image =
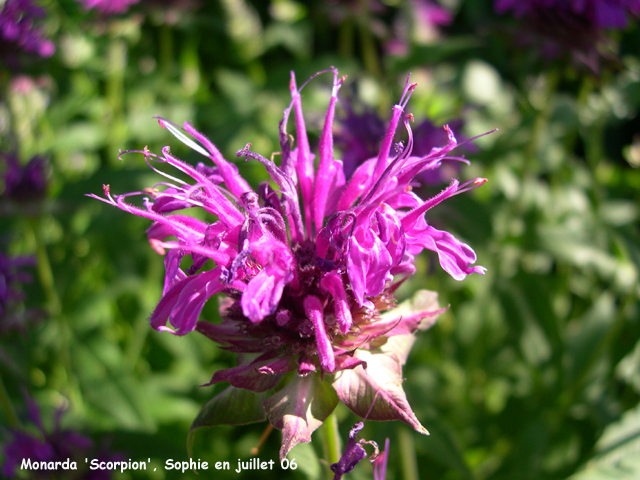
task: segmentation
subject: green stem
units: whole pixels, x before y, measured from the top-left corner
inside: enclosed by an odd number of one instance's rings
[[[402,426],[398,426],[398,439],[400,447],[402,471],[404,480],[419,480],[419,477],[415,445],[412,433],[406,428]]]
[[[47,310],[52,319],[56,321],[58,327],[59,347],[58,355],[60,372],[62,379],[61,384],[66,386],[66,393],[70,397],[77,409],[82,407],[82,397],[78,386],[74,379],[72,372],[70,344],[73,334],[70,325],[61,311],[61,301],[56,289],[54,276],[44,240],[42,236],[38,217],[30,217],[28,221],[35,245],[36,252],[38,277],[44,292],[47,303]]]
[[[124,111],[124,74],[127,62],[127,47],[126,43],[123,39],[116,37],[111,38],[108,50],[108,74],[106,84],[106,96],[111,112],[111,116],[106,118],[108,123],[106,126],[109,136],[108,155],[109,161],[115,161],[118,157],[119,152],[126,138],[126,128],[123,117]]]
[[[341,57],[346,58],[350,58],[353,56],[354,46],[354,21],[350,18],[346,18],[340,26],[339,31],[339,37],[338,52]]]
[[[369,73],[378,78],[380,77],[381,73],[377,50],[373,36],[369,27],[370,23],[364,19],[363,21],[359,21],[358,24],[362,49],[363,60],[365,68]],[[360,0],[360,11],[369,12],[369,0]]]
[[[340,459],[341,455],[341,445],[337,418],[334,411],[325,421],[321,427],[324,455],[329,464],[337,463]],[[327,468],[329,480],[333,478],[333,472]]]
[[[2,377],[0,377],[0,403],[3,409],[8,420],[9,425],[13,428],[19,428],[19,421],[5,387]]]
[[[45,295],[49,314],[56,317],[59,313],[61,308],[60,300],[55,286],[55,282],[50,262],[42,236],[41,236],[37,218],[31,217],[29,221],[36,248],[37,266],[38,275]]]
[[[160,34],[159,42],[160,70],[166,77],[170,77],[173,72],[173,52],[174,48],[173,35],[171,28],[164,23],[160,28],[159,36]]]
[[[559,84],[560,78],[557,71],[553,70],[546,73],[544,92],[544,97],[546,100],[537,114],[534,121],[530,142],[527,151],[527,161],[525,165],[525,174],[535,171],[539,166],[539,162],[538,158],[548,125],[554,106],[553,102],[554,96]]]

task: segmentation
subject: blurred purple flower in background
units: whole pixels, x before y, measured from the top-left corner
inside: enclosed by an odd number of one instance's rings
[[[626,27],[628,14],[635,16],[640,15],[640,1],[636,0],[495,0],[495,10],[501,14],[511,10],[518,17],[530,16],[535,17],[539,16],[546,17],[556,16],[561,18],[573,17],[573,21],[583,23],[585,27],[590,26],[602,29],[622,29]]]
[[[22,271],[23,267],[33,267],[36,263],[35,257],[31,256],[21,256],[11,257],[6,255],[0,250],[0,333],[4,332],[10,329],[23,327],[23,320],[27,318],[24,312],[15,312],[17,304],[25,298],[19,287],[21,283],[29,283],[33,280],[31,275]]]
[[[0,153],[0,159],[2,159],[4,164],[2,176],[4,185],[4,190],[0,192],[0,197],[22,202],[38,200],[45,196],[48,182],[48,173],[49,163],[47,158],[42,156],[35,156],[26,164],[22,166],[16,155],[12,154],[4,154]]]
[[[596,45],[604,39],[604,30],[627,28],[629,16],[636,17],[640,16],[640,0],[495,0],[494,6],[497,13],[502,14],[510,11],[518,18],[526,20],[516,34],[521,44],[528,45],[536,45],[547,59],[556,59],[567,53],[572,54],[575,58],[595,72],[599,70],[600,56]]]
[[[55,46],[50,40],[44,37],[41,29],[35,26],[36,19],[46,17],[46,11],[35,5],[32,0],[6,0],[0,9],[0,57],[7,57],[12,60],[17,50],[45,57],[51,57],[55,51]]]
[[[345,176],[349,178],[358,167],[366,161],[377,156],[382,139],[386,129],[384,121],[372,108],[365,107],[361,113],[356,113],[351,102],[345,102],[344,110],[346,111],[346,116],[337,117],[337,123],[334,141],[342,153],[343,169]]]
[[[11,440],[3,445],[4,462],[2,469],[2,473],[5,478],[23,478],[20,474],[23,459],[28,459],[32,462],[46,462],[49,469],[29,469],[30,478],[44,479],[62,478],[74,480],[109,480],[111,476],[111,470],[89,470],[89,464],[85,462],[85,458],[103,461],[125,461],[124,456],[120,454],[109,454],[96,448],[92,440],[76,431],[63,429],[60,425],[63,410],[57,410],[54,420],[53,428],[50,432],[46,429],[42,420],[38,406],[32,400],[28,399],[30,421],[36,427],[34,431],[15,429],[11,431]],[[55,469],[55,462],[67,462],[70,466],[73,461],[77,469]]]
[[[236,367],[217,371],[207,385],[225,381],[236,387],[261,394],[275,388],[289,371],[288,384],[260,404],[273,426],[283,430],[282,457],[297,443],[310,441],[310,435],[334,409],[339,399],[361,417],[371,408],[370,420],[401,420],[422,433],[427,433],[410,409],[401,385],[401,372],[416,331],[430,327],[440,312],[434,292],[422,292],[419,300],[395,307],[394,292],[401,283],[415,273],[414,256],[426,249],[437,252],[442,268],[458,281],[473,273],[484,273],[472,249],[447,232],[435,229],[425,220],[425,213],[445,199],[483,184],[487,180],[478,178],[462,184],[455,179],[440,193],[424,202],[412,191],[413,179],[421,172],[438,168],[444,159],[466,160],[448,155],[458,145],[452,131],[446,126],[446,144],[420,157],[413,155],[414,136],[410,126],[413,116],[403,112],[416,85],[407,82],[400,103],[395,106],[377,155],[359,165],[347,180],[341,162],[333,157],[333,125],[339,90],[343,82],[332,68],[333,87],[319,144],[317,169],[308,142],[300,93],[292,73],[290,86],[292,101],[280,124],[281,165],[250,150],[250,143],[236,155],[263,163],[278,191],[266,181],[254,191],[210,141],[186,122],[183,131],[162,118],[159,123],[189,147],[212,160],[215,166],[198,164],[195,168],[173,156],[165,146],[161,156],[142,151],[148,165],[169,180],[144,191],[112,196],[109,185],[103,186],[106,199],[89,195],[123,210],[154,221],[147,233],[153,249],[165,255],[166,274],[163,296],[150,318],[152,328],[182,336],[196,329],[229,351],[253,355],[253,359]],[[227,296],[221,303],[222,324],[197,320],[206,301],[219,292]],[[157,169],[152,163],[168,164],[194,180],[192,185]],[[212,223],[174,212],[192,207],[200,208],[214,217]],[[294,149],[285,127],[292,112],[296,122],[296,144]],[[408,134],[407,141],[394,144],[395,131],[402,121]],[[128,197],[144,195],[144,208],[126,202]],[[217,265],[213,269],[206,266],[211,260]],[[376,391],[380,398],[371,406]]]
[[[107,15],[112,15],[125,13],[131,5],[138,3],[141,0],[76,0],[83,5],[86,10],[96,10],[102,14]]]
[[[385,124],[383,120],[373,109],[366,107],[358,109],[362,112],[357,114],[352,103],[347,102],[345,107],[346,115],[337,118],[337,128],[335,134],[335,143],[341,149],[344,174],[348,178],[364,162],[377,156],[385,130]],[[448,139],[446,130],[425,119],[412,130],[414,138],[412,155],[416,157],[425,157],[429,155],[432,149],[447,143]],[[447,162],[438,168],[425,170],[419,173],[415,179],[423,184],[435,185],[450,181],[459,171],[459,162]],[[456,119],[447,123],[451,130],[458,131],[463,128],[465,122],[461,119]],[[470,152],[476,151],[473,144],[466,143],[461,147]]]

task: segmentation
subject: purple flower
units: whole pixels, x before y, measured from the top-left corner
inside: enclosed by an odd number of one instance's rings
[[[346,446],[343,454],[337,463],[332,464],[330,467],[334,475],[334,480],[341,480],[342,476],[352,471],[358,463],[368,456],[363,445],[368,444],[374,448],[374,452],[371,456],[370,460],[373,465],[374,473],[374,480],[384,480],[386,476],[386,472],[390,439],[386,438],[384,451],[380,453],[377,443],[373,441],[368,441],[358,437],[358,432],[364,428],[364,422],[357,422],[350,431]]]
[[[86,10],[90,10],[94,9],[105,15],[112,15],[125,13],[131,5],[138,3],[141,0],[76,0],[83,5]]]
[[[495,0],[494,6],[497,13],[501,14],[511,11],[515,16],[524,20],[522,27],[516,34],[520,44],[525,46],[536,45],[547,59],[556,59],[568,52],[581,63],[587,65],[593,72],[598,70],[601,56],[596,45],[604,39],[604,30],[615,29],[625,29],[629,16],[640,17],[640,0]]]
[[[36,261],[35,257],[29,256],[25,256],[9,257],[0,250],[0,333],[15,328],[21,328],[25,320],[37,316],[37,312],[33,311],[21,312],[17,312],[17,304],[25,298],[19,287],[21,283],[30,283],[32,279],[31,275],[22,271],[23,267],[35,265]]]
[[[576,21],[580,21],[587,25],[591,25],[603,29],[624,29],[627,24],[627,15],[640,16],[640,2],[636,0],[495,0],[495,10],[501,14],[511,10],[517,17],[530,16],[549,16],[553,15],[561,17],[571,16]]]
[[[401,370],[416,331],[430,327],[439,313],[435,294],[423,291],[419,299],[396,307],[393,294],[398,285],[415,272],[414,257],[426,248],[437,253],[442,267],[458,281],[472,273],[484,273],[483,267],[473,265],[476,259],[473,250],[450,234],[429,226],[424,214],[445,199],[485,183],[485,178],[462,183],[455,180],[434,198],[424,201],[412,192],[413,178],[422,171],[436,169],[458,143],[447,126],[447,144],[420,157],[413,156],[412,116],[403,113],[415,85],[407,82],[400,103],[393,107],[392,116],[377,156],[361,164],[347,180],[341,162],[333,157],[333,122],[342,80],[333,68],[333,86],[317,155],[311,154],[302,110],[300,91],[292,73],[290,86],[292,100],[279,127],[282,159],[280,165],[252,151],[250,143],[236,155],[262,163],[272,179],[254,191],[206,137],[185,122],[184,132],[162,118],[159,123],[188,146],[213,161],[215,166],[192,166],[174,157],[166,146],[158,156],[145,149],[142,153],[149,166],[169,179],[141,192],[113,196],[108,185],[103,186],[106,199],[89,195],[153,222],[147,233],[153,249],[165,255],[165,275],[163,296],[150,318],[152,328],[182,336],[195,329],[228,350],[243,354],[245,361],[238,366],[216,372],[207,385],[228,381],[233,387],[257,393],[256,402],[275,427],[283,430],[282,457],[298,442],[310,440],[310,435],[341,401],[362,417],[371,406],[371,420],[401,420],[426,434],[410,408],[401,385]],[[198,318],[206,301],[220,292],[227,297],[221,304],[222,323],[214,324]],[[215,409],[206,407],[193,425],[213,425],[210,415],[236,394],[233,389],[214,397]],[[189,184],[156,168],[152,163],[167,164],[193,179]],[[203,209],[211,220],[205,221],[176,212],[191,207]],[[397,126],[402,122],[408,134],[407,142],[393,145]],[[296,144],[292,144],[286,129],[290,114],[296,118]],[[127,202],[129,196],[146,195],[143,208]],[[380,397],[373,408],[370,403],[376,391]]]
[[[95,458],[105,461],[123,461],[124,457],[119,454],[108,454],[95,448],[91,439],[75,431],[62,429],[60,423],[63,411],[59,410],[56,414],[52,432],[45,430],[38,407],[34,402],[28,399],[30,418],[36,430],[20,430],[16,429],[12,431],[12,440],[4,445],[3,452],[5,460],[2,469],[2,474],[7,478],[15,478],[21,469],[23,459],[27,459],[34,463],[46,462],[48,469],[34,469],[29,472],[35,478],[61,478],[61,472],[65,478],[75,480],[108,480],[112,477],[109,470],[89,470],[85,458]],[[61,466],[55,469],[55,462],[67,462],[68,469],[63,470]]]
[[[21,202],[37,200],[42,198],[46,194],[47,180],[48,161],[45,157],[39,156],[33,157],[27,164],[22,166],[16,155],[0,153],[0,159],[3,159],[5,164],[3,176],[4,184],[4,192],[0,195],[4,198],[7,198]]]
[[[19,50],[44,57],[51,57],[55,51],[55,46],[51,41],[44,37],[41,30],[34,25],[36,19],[45,17],[46,13],[43,9],[35,6],[33,0],[6,0],[0,11],[0,52],[4,55],[11,57]]]
[[[380,146],[381,140],[384,136],[386,129],[385,122],[373,109],[365,107],[361,113],[356,113],[351,102],[345,102],[346,115],[338,117],[337,127],[334,140],[342,153],[343,170],[346,177],[350,178],[357,167],[366,161],[377,156]]]
[[[336,144],[342,151],[343,170],[346,177],[350,177],[357,167],[366,161],[377,156],[382,138],[385,132],[385,125],[383,119],[372,109],[366,108],[360,113],[356,113],[352,105],[347,102],[346,109],[346,116],[338,118],[338,127],[334,139]],[[425,157],[429,155],[432,148],[445,144],[448,140],[447,130],[438,127],[427,119],[425,119],[413,129],[414,139],[412,155],[418,157]],[[422,184],[436,185],[451,180],[459,171],[458,164],[447,163],[438,168],[424,170],[415,177]],[[464,123],[462,119],[455,119],[448,124],[452,130],[460,130]],[[473,144],[465,144],[463,148],[471,152],[475,151]],[[453,160],[460,160],[457,158],[449,158]]]

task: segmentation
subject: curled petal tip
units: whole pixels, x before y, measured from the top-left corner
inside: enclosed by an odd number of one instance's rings
[[[250,150],[252,144],[251,143],[247,143],[244,148],[235,153],[237,157],[239,157],[246,156],[247,154]]]
[[[480,186],[486,183],[489,180],[486,178],[476,178],[473,182],[475,186]]]
[[[165,326],[158,326],[156,329],[157,331],[162,332],[167,332],[175,335],[178,333],[169,327]]]

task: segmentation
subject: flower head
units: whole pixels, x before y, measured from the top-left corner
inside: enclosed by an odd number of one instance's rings
[[[252,356],[239,366],[215,372],[208,385],[224,381],[236,388],[271,396],[260,403],[274,427],[283,429],[282,457],[300,441],[310,441],[310,433],[321,424],[339,400],[363,417],[377,391],[381,393],[369,416],[373,420],[399,419],[426,433],[409,406],[401,386],[401,370],[416,331],[430,327],[439,312],[434,294],[424,291],[417,300],[395,308],[393,293],[401,282],[415,272],[414,257],[426,248],[437,253],[442,267],[457,281],[472,273],[484,273],[483,267],[473,265],[477,257],[471,248],[447,232],[436,229],[425,220],[425,213],[447,198],[485,183],[485,178],[462,183],[455,180],[436,196],[425,201],[412,192],[412,179],[422,171],[437,168],[458,143],[447,126],[447,144],[421,157],[413,156],[412,116],[403,113],[415,85],[407,82],[400,103],[396,105],[377,156],[361,164],[348,180],[333,152],[333,123],[339,90],[344,80],[332,68],[333,85],[315,164],[307,137],[300,92],[292,73],[290,86],[292,101],[280,124],[281,165],[245,147],[236,156],[262,163],[278,189],[265,182],[254,190],[206,137],[185,122],[184,132],[162,118],[159,123],[184,143],[214,162],[214,166],[199,164],[194,167],[174,157],[166,146],[160,156],[142,150],[147,162],[168,164],[194,179],[190,184],[159,170],[169,181],[140,192],[114,196],[104,185],[105,199],[91,195],[123,210],[154,221],[147,234],[153,249],[164,254],[166,271],[163,296],[150,318],[151,327],[180,336],[196,330],[228,350]],[[223,292],[220,325],[198,319],[206,300]],[[176,212],[191,207],[203,208],[212,218],[207,222]],[[401,122],[406,128],[408,140],[394,145],[395,131]],[[286,130],[291,113],[296,119],[296,141],[292,144]],[[130,196],[146,194],[143,208],[126,202]],[[199,417],[193,425],[211,425]]]
[[[50,57],[55,51],[55,46],[51,41],[44,37],[40,29],[34,26],[35,20],[46,15],[44,10],[36,6],[32,0],[6,0],[0,10],[0,52],[11,57],[18,50],[44,57]]]

